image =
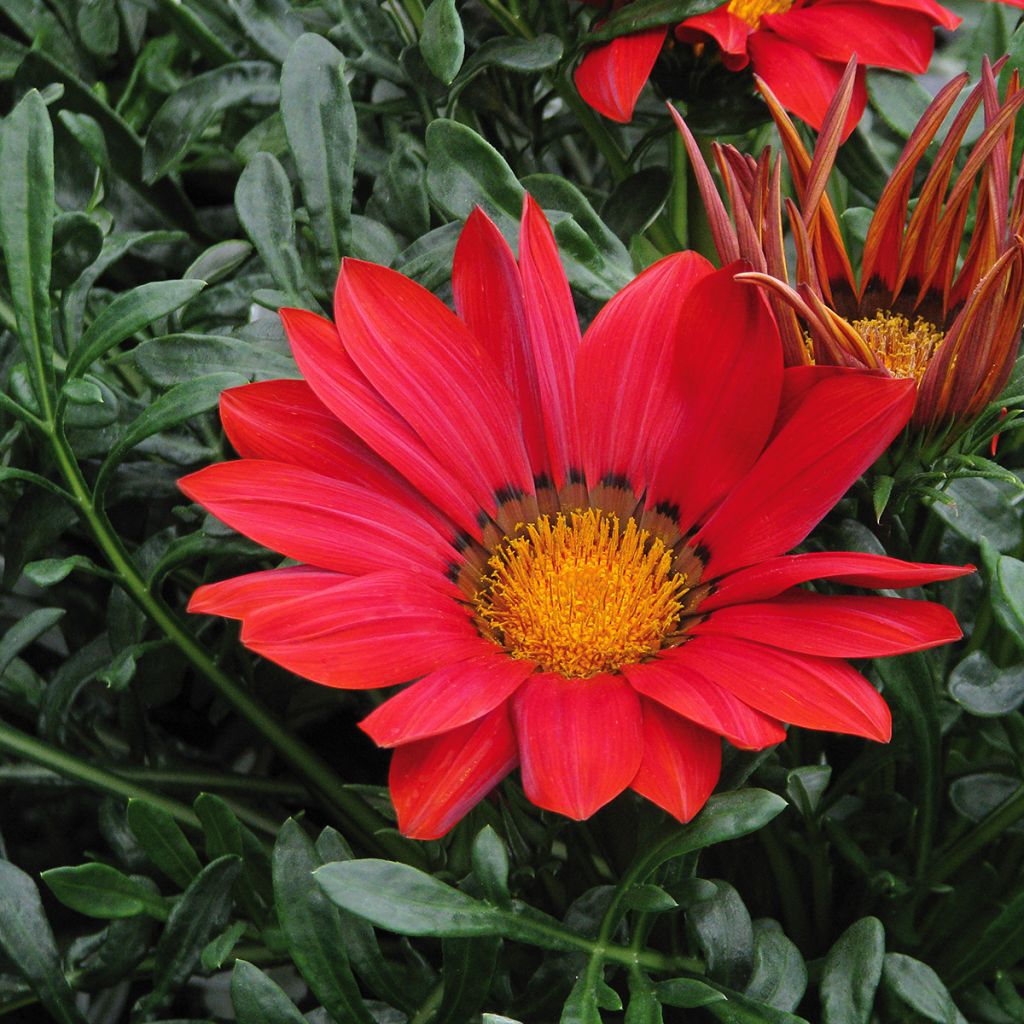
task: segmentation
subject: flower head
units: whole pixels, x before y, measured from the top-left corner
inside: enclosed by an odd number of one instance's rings
[[[693,253],[675,254],[649,268],[605,306],[582,338],[551,230],[536,203],[526,198],[518,262],[492,222],[479,210],[469,218],[456,250],[453,285],[457,315],[413,281],[382,267],[346,259],[336,290],[336,325],[304,310],[281,311],[304,381],[259,382],[223,394],[224,427],[242,459],[209,467],[180,481],[183,491],[237,530],[303,564],[206,585],[195,592],[190,609],[242,619],[243,643],[294,672],[328,686],[356,689],[410,683],[361,722],[376,743],[394,749],[389,783],[403,833],[422,838],[441,836],[518,764],[527,796],[537,805],[579,820],[630,787],[685,821],[703,805],[719,777],[721,736],[743,748],[760,749],[784,739],[783,721],[886,740],[891,720],[881,695],[843,659],[896,653],[948,642],[961,634],[948,610],[924,601],[811,593],[799,585],[816,578],[869,587],[903,587],[960,575],[963,568],[913,564],[875,555],[823,552],[788,555],[903,426],[912,408],[913,385],[866,372],[810,383],[783,370],[779,336],[762,293]]]
[[[826,190],[846,110],[851,102],[855,70],[852,61],[832,104],[813,156],[806,150],[795,127],[768,86],[760,83],[781,134],[798,201],[786,203],[796,249],[796,270],[791,276],[783,249],[778,168],[767,151],[757,162],[728,147],[716,147],[716,159],[725,180],[733,215],[731,224],[697,147],[681,118],[676,117],[697,172],[722,261],[745,257],[758,272],[747,276],[769,289],[782,334],[787,363],[866,367],[914,382],[918,392],[913,424],[922,433],[963,427],[993,400],[1009,378],[1024,321],[1024,163],[1014,172],[1010,165],[1015,119],[1024,101],[1016,73],[1011,75],[1004,99],[999,97],[993,69],[986,61],[981,80],[956,113],[911,206],[913,183],[920,164],[967,81],[961,74],[939,92],[910,136],[878,202],[867,232],[858,281]],[[958,174],[954,165],[968,126],[981,107],[985,125]],[[965,247],[965,226],[973,202],[974,226]]]
[[[842,129],[843,139],[855,128],[867,103],[863,68],[879,67],[919,74],[926,71],[934,48],[934,27],[956,29],[961,19],[934,0],[729,0],[708,13],[688,18],[674,28],[676,41],[699,45],[715,43],[722,65],[732,72],[750,67],[768,84],[782,107],[819,129],[847,62],[855,56],[859,69]],[[668,30],[657,28],[620,37],[588,50],[574,76],[581,95],[592,107],[613,120],[628,122],[632,117],[636,101],[658,58]],[[1003,0],[1020,7],[1024,0]]]

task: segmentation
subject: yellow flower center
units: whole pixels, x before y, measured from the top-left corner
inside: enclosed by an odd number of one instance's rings
[[[881,309],[872,317],[855,320],[850,323],[882,363],[895,377],[913,379],[918,385],[931,360],[945,338],[945,334],[931,322],[919,316],[913,323],[905,316]]]
[[[672,554],[661,541],[629,519],[623,529],[616,515],[590,509],[552,518],[544,515],[501,543],[488,562],[492,572],[482,580],[475,601],[479,621],[515,658],[535,660],[543,671],[557,672],[568,678],[586,678],[601,672],[610,672],[654,652],[678,625],[682,597],[687,590],[685,575],[672,571]]]
[[[786,12],[792,7],[795,0],[730,0],[727,9],[729,13],[742,20],[755,29],[759,27],[761,19],[766,15]]]

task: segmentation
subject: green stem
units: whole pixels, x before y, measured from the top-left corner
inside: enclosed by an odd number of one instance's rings
[[[415,1013],[409,1020],[409,1024],[426,1024],[434,1015],[442,1003],[444,992],[444,982],[438,982]]]
[[[229,704],[251,724],[303,778],[334,819],[350,831],[368,849],[421,866],[425,860],[419,848],[413,843],[387,831],[388,824],[359,797],[347,791],[343,782],[323,759],[294,736],[257,701],[216,664],[162,600],[152,593],[102,511],[96,506],[76,460],[62,434],[54,427],[50,435],[51,445],[59,467],[97,543],[128,594]],[[48,418],[52,424],[52,413],[47,401]]]
[[[970,831],[934,860],[928,876],[930,882],[939,882],[944,880],[969,861],[988,844],[997,839],[1009,828],[1024,818],[1024,788],[1021,788],[978,823],[976,827]]]
[[[759,830],[758,835],[775,879],[786,933],[801,947],[805,947],[811,932],[810,922],[802,892],[790,859],[770,826]]]
[[[200,828],[200,822],[196,814],[187,805],[132,782],[127,781],[108,771],[96,767],[68,753],[0,721],[0,749],[18,755],[50,769],[64,777],[75,780],[95,789],[124,798],[139,798],[169,813],[180,823],[191,828]]]
[[[631,171],[629,164],[614,138],[600,118],[580,97],[571,82],[559,74],[555,76],[554,85],[560,97],[573,113],[584,130],[601,153],[605,160],[616,184],[620,183],[628,177]]]

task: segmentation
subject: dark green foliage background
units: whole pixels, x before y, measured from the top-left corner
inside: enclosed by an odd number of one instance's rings
[[[275,564],[273,557],[189,505],[174,484],[187,471],[230,456],[213,411],[224,386],[297,374],[274,311],[283,304],[328,312],[339,258],[347,254],[393,266],[444,296],[460,222],[480,203],[513,242],[524,188],[548,211],[585,317],[661,253],[706,242],[688,204],[678,145],[659,100],[647,94],[631,127],[608,126],[578,101],[569,78],[591,15],[555,0],[378,3],[374,0],[0,0],[0,108],[5,114],[0,172],[0,501],[3,511],[3,590],[0,594],[0,1016],[19,1022],[209,1021],[416,1024],[594,1022],[1024,1022],[1024,504],[1016,410],[1024,404],[1024,369],[954,454],[938,467],[908,466],[855,488],[809,544],[979,565],[980,574],[936,589],[964,624],[963,644],[869,666],[895,712],[895,740],[888,746],[794,730],[781,748],[759,755],[729,752],[719,796],[686,828],[626,796],[581,825],[536,812],[511,780],[442,842],[414,844],[396,834],[384,784],[387,760],[355,726],[369,698],[312,686],[243,651],[232,624],[182,613],[197,584]],[[989,52],[1024,66],[1024,41],[1011,8],[961,0],[968,26],[942,43],[924,83],[878,72],[871,77],[872,115],[841,153],[834,198],[854,245],[900,148],[936,85]],[[704,133],[745,130],[736,141],[754,153],[771,137],[745,80],[679,67],[690,91],[689,122]],[[640,0],[628,17],[696,12],[702,0]],[[988,438],[1001,422],[998,461],[989,461]]]

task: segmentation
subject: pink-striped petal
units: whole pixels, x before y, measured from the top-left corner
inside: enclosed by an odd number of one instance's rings
[[[682,822],[688,821],[703,807],[718,781],[721,764],[721,742],[718,736],[668,711],[653,701],[642,701],[643,723],[643,755],[639,769],[631,784],[633,790],[656,804]]]
[[[866,658],[897,654],[925,649],[961,639],[962,632],[950,610],[936,603],[875,596],[820,595],[803,591],[783,593],[771,601],[730,606],[716,611],[689,631],[695,635],[738,637],[790,650],[827,657]]]
[[[393,696],[363,720],[359,725],[379,746],[390,747],[426,738],[455,728],[476,720],[506,701],[536,666],[533,662],[515,659],[493,645],[491,650],[460,662],[442,667]]]
[[[814,388],[748,474],[725,499],[696,537],[696,544],[705,549],[706,579],[786,552],[804,539],[865,469],[880,455],[910,418],[916,393],[913,381],[851,375],[827,379]]]
[[[187,611],[194,613],[214,614],[229,618],[243,620],[255,612],[282,602],[316,593],[345,581],[348,577],[339,573],[307,566],[293,566],[256,572],[201,586],[192,594]]]
[[[622,677],[601,674],[587,679],[568,679],[556,674],[534,674],[520,687],[511,702],[522,767],[523,786],[529,799],[538,806],[578,820],[586,819],[630,785],[639,767],[642,750],[642,719],[638,695]]]
[[[632,686],[640,693],[692,722],[725,738],[736,747],[757,750],[776,744],[785,739],[785,731],[778,721],[754,709],[688,665],[683,648],[670,648],[659,653],[657,657],[645,663],[624,666],[623,671]]]
[[[494,650],[493,644],[479,636],[468,613],[450,594],[405,574],[380,572],[346,581],[335,587],[251,613],[243,625],[241,640],[246,646],[297,674],[324,685],[349,689],[377,688],[410,681],[438,669]]]
[[[503,705],[483,718],[438,736],[406,744],[397,748],[393,754],[389,776],[389,785],[401,833],[419,840],[435,839],[444,835],[515,767],[518,759],[515,736],[509,718],[507,706]]]
[[[716,636],[695,638],[684,645],[681,661],[727,690],[744,702],[770,716],[801,727],[856,735],[883,742],[891,738],[891,716],[886,703],[868,681],[843,660],[811,656],[769,647],[751,641]]]
[[[384,569],[407,568],[414,571],[432,571],[439,576],[460,559],[447,540],[431,525],[432,513],[425,509],[422,516],[413,515],[410,506],[364,487],[320,475],[302,467],[254,459],[214,464],[177,481],[181,491],[233,528],[261,544],[298,561],[347,574],[358,574]]]

